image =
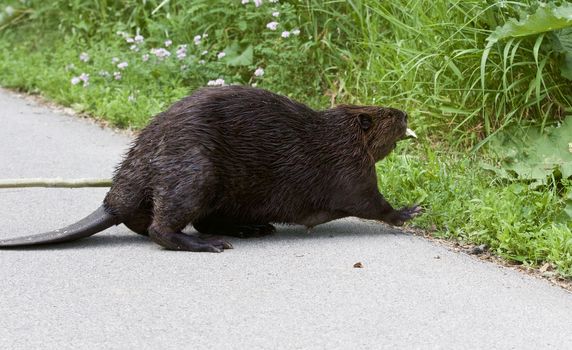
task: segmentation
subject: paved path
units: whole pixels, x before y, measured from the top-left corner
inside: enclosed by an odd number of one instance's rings
[[[85,240],[63,246],[29,250],[0,251],[0,349],[171,349],[433,349],[572,349],[572,294],[538,279],[448,250],[431,242],[377,224],[352,220],[344,220],[317,227],[312,235],[297,227],[282,228],[274,237],[248,240],[230,239],[235,248],[220,254],[173,252],[164,250],[121,225]],[[128,137],[101,128],[90,121],[59,114],[0,90],[0,178],[39,177],[109,177],[130,141]],[[0,189],[0,237],[18,236],[63,226],[89,213],[99,205],[106,189]],[[352,268],[357,261],[363,262],[364,269]]]

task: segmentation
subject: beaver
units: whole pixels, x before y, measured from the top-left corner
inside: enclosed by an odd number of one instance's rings
[[[397,142],[415,134],[407,126],[407,114],[401,110],[376,106],[340,105],[330,109],[318,111],[291,99],[262,89],[243,86],[226,86],[200,89],[172,105],[168,110],[155,116],[139,134],[114,174],[111,187],[100,207],[87,217],[65,228],[36,235],[0,240],[0,247],[11,247],[66,242],[92,235],[121,222],[134,232],[149,236],[151,240],[170,250],[220,252],[233,246],[219,235],[243,237],[263,236],[276,231],[272,223],[299,224],[310,228],[329,221],[350,216],[380,221],[399,226],[421,213],[421,208],[416,205],[395,210],[378,191],[375,163],[389,154],[395,147]],[[190,223],[200,233],[208,234],[211,238],[186,234],[181,231]]]

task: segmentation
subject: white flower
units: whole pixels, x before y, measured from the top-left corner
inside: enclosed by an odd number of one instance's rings
[[[144,62],[148,61],[149,57],[149,56],[148,54],[144,54],[143,56],[142,54],[142,61]]]
[[[120,72],[114,72],[113,75],[115,80],[121,80],[122,78],[122,76]]]
[[[133,95],[134,94],[130,94],[128,97],[128,101],[131,102],[135,102],[136,99],[135,98]]]
[[[249,0],[242,0],[241,2],[242,4],[246,4],[249,3]]]
[[[113,57],[111,61],[113,65],[114,64],[116,63],[119,62],[119,58],[115,57]]]
[[[176,53],[178,59],[181,60],[185,58],[186,57],[187,49],[187,45],[179,45],[179,46]]]
[[[153,48],[152,50],[151,48],[151,53],[155,55],[157,57],[162,60],[165,58],[170,56],[171,54],[169,51],[164,48],[161,48],[157,49]]]
[[[264,69],[262,68],[257,68],[254,73],[254,74],[256,77],[260,77],[264,75]]]
[[[272,16],[275,17],[279,17],[280,13],[281,12],[276,11],[272,13]]]
[[[79,57],[80,61],[84,62],[88,62],[90,58],[88,54],[89,53],[83,52],[79,55]]]
[[[281,33],[281,37],[284,38],[288,38],[290,36],[290,32],[288,31],[284,31]]]
[[[193,40],[195,45],[199,45],[201,42],[201,35],[196,35]]]
[[[73,63],[71,64],[66,65],[65,70],[67,71],[75,69],[75,65]]]
[[[200,60],[199,59],[198,64],[203,65],[207,62],[204,60]]]
[[[279,22],[271,21],[273,22],[269,22],[266,26],[268,29],[273,30],[273,31],[277,29],[278,23]]]
[[[135,42],[133,38],[132,37],[128,37],[125,39],[127,43],[133,43]]]
[[[137,52],[139,51],[139,47],[135,44],[133,45],[131,45],[130,48],[131,50]]]
[[[137,43],[142,43],[144,41],[144,37],[138,34],[138,36],[137,34],[134,38],[134,41]]]
[[[295,29],[290,32],[294,35],[298,36],[300,34],[300,30],[296,28],[297,29]]]
[[[223,79],[219,78],[220,79],[212,80],[208,81],[207,85],[210,86],[223,86],[225,85],[225,81]]]
[[[110,73],[108,71],[101,70],[98,74],[102,77],[106,78],[110,76]]]
[[[117,68],[119,68],[121,70],[125,69],[128,65],[128,63],[124,61],[124,62],[119,63],[117,66]]]
[[[204,50],[201,54],[201,56],[208,54],[208,50]]]
[[[72,85],[76,85],[81,82],[80,78],[78,77],[72,77],[71,82]]]
[[[262,5],[263,1],[261,0],[253,0],[254,3],[256,7],[258,7]]]
[[[253,87],[257,87],[257,83],[255,82],[256,83],[252,83],[251,86]]]
[[[80,79],[83,83],[83,87],[87,87],[89,84],[89,74],[83,73],[79,76],[79,81]]]
[[[170,47],[168,46],[172,45],[172,40],[169,40],[169,39],[164,42],[165,47]]]
[[[208,34],[207,33],[203,33],[202,37],[204,38],[202,39],[206,39],[208,36]]]
[[[269,0],[270,3],[276,3],[279,1],[277,0]]]
[[[12,16],[13,15],[15,11],[13,7],[11,6],[6,6],[5,11],[8,16]]]
[[[220,51],[217,55],[217,58],[220,59],[221,59],[226,56],[226,54],[223,50],[221,53]]]

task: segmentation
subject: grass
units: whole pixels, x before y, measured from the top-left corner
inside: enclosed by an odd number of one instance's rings
[[[8,1],[0,17],[0,85],[43,95],[120,127],[142,128],[152,116],[194,89],[221,78],[227,83],[254,84],[305,102],[318,109],[341,103],[391,105],[409,111],[413,128],[422,136],[419,145],[405,145],[380,164],[380,189],[394,203],[403,205],[418,201],[428,209],[414,224],[433,231],[436,236],[489,245],[494,252],[511,261],[534,266],[550,262],[562,276],[572,277],[572,223],[562,215],[568,197],[572,198],[572,183],[564,178],[556,186],[530,187],[524,182],[502,180],[481,167],[481,162],[495,163],[482,141],[508,126],[527,123],[548,124],[557,122],[572,111],[572,85],[559,73],[564,61],[550,34],[505,40],[494,45],[483,60],[488,35],[510,18],[523,18],[541,5],[536,1],[511,2],[400,0],[388,3],[370,0],[286,1],[271,3],[267,0],[260,7],[235,1],[149,1],[64,0],[50,1]],[[172,55],[162,60],[150,51],[154,48],[166,48]],[[71,79],[89,73],[89,85],[71,84]],[[139,34],[145,39],[132,50],[126,39]],[[182,60],[175,57],[182,44],[187,44]],[[266,27],[271,20],[279,23],[276,31]],[[81,52],[90,55],[87,62],[80,60]],[[260,77],[253,73],[261,67],[265,73]],[[121,69],[116,64],[127,61],[128,67]],[[121,74],[121,80],[114,79],[114,71]],[[195,45],[195,36],[201,35],[200,43]],[[173,42],[169,47],[164,46],[167,39]],[[286,30],[291,36],[281,37]],[[218,59],[220,51],[227,55]]]

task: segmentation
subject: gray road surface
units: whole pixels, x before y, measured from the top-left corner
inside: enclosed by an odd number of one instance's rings
[[[541,280],[454,252],[418,237],[404,234],[379,224],[350,220],[343,220],[318,227],[310,236],[298,227],[281,228],[273,237],[248,240],[230,239],[236,249],[219,254],[166,251],[121,226],[76,243],[40,249],[0,251],[0,349],[419,349],[572,349],[572,294]],[[0,89],[0,178],[41,177],[109,177],[130,141],[128,137],[101,128],[90,121],[56,113]],[[61,227],[89,213],[99,205],[106,189],[0,189],[0,237],[12,237]],[[364,269],[352,268],[357,261],[364,263]]]

